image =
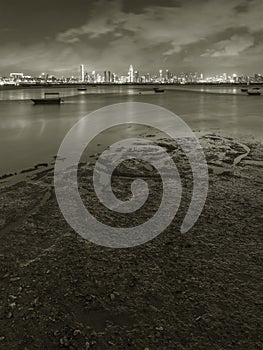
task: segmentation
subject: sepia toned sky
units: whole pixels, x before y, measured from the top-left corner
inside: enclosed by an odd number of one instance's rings
[[[207,74],[227,73],[248,74],[263,72],[263,0],[76,0],[72,1],[62,0],[47,0],[43,1],[31,0],[7,0],[0,3],[0,76],[13,72],[22,72],[30,74],[45,72],[61,75],[77,74],[79,65],[84,63],[88,71],[95,70],[101,71],[108,70],[125,75],[130,64],[142,73],[152,73],[162,69],[168,69],[177,73],[184,71],[195,71]]]

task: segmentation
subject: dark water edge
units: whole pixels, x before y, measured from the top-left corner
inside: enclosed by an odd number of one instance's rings
[[[203,139],[210,142],[213,140],[219,140],[230,144],[232,143],[236,153],[232,160],[226,162],[222,159],[216,162],[214,161],[220,152],[222,155],[222,149],[219,151],[213,148],[206,150],[208,167],[214,174],[232,173],[233,169],[241,162],[252,165],[259,168],[263,166],[263,164],[261,160],[251,158],[250,155],[251,148],[256,144],[262,144],[261,142],[253,139],[244,138],[243,140],[226,137],[218,133],[199,133],[199,140],[202,144]],[[29,181],[31,178],[53,170],[58,157],[54,154],[48,162],[40,162],[28,168],[20,169],[13,173],[0,174],[0,186],[11,186],[20,182]],[[94,164],[101,154],[108,146],[108,141],[103,140],[103,138],[98,138],[93,144],[91,148],[88,149],[82,157],[80,163],[89,164]],[[150,138],[158,144],[161,135],[157,134],[149,133],[148,129],[146,128],[141,130],[142,134],[140,136],[144,138]],[[169,143],[169,140],[164,141]]]

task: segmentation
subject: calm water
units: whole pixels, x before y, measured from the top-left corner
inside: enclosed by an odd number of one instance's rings
[[[149,89],[143,89],[136,87],[116,86],[112,87],[88,87],[87,92],[80,92],[75,88],[68,88],[56,89],[65,99],[65,103],[59,106],[53,105],[34,106],[29,99],[42,96],[44,89],[31,89],[0,91],[0,156],[1,162],[0,175],[10,172],[18,171],[32,166],[40,162],[49,162],[56,153],[63,138],[72,125],[84,115],[99,108],[116,103],[130,101],[152,103],[162,106],[174,112],[184,119],[194,131],[215,132],[220,132],[229,136],[238,137],[251,137],[262,140],[263,130],[262,126],[263,114],[263,96],[247,96],[241,93],[239,88],[224,88],[216,87],[206,88],[196,87],[170,88],[163,94],[154,94]],[[127,130],[127,135],[131,132]]]

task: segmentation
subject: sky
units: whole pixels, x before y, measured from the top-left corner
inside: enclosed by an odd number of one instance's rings
[[[168,69],[172,72],[179,73],[184,71],[204,73],[206,75],[225,73],[248,74],[263,73],[263,19],[263,0],[76,0],[72,1],[62,0],[47,0],[43,1],[29,0],[7,0],[0,3],[0,76],[7,75],[11,72],[22,72],[26,74],[38,75],[42,72],[66,76],[78,74],[80,64],[84,64],[87,71],[99,71],[109,70],[121,75],[127,73],[130,64],[142,74],[157,72],[160,69]]]

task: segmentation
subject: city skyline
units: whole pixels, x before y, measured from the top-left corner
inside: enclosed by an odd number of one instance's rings
[[[258,83],[263,84],[263,77],[262,73],[255,73],[252,75],[238,75],[235,73],[230,74],[224,73],[207,76],[199,72],[186,72],[176,73],[167,69],[160,69],[153,74],[143,72],[142,73],[135,69],[132,64],[130,64],[126,74],[121,74],[113,72],[110,70],[104,70],[102,73],[94,70],[88,71],[84,63],[80,64],[78,74],[68,77],[62,75],[60,77],[44,72],[36,76],[28,75],[21,72],[11,72],[5,77],[0,77],[0,85],[20,85],[20,83],[33,84],[38,83],[42,84],[49,83],[112,83],[120,84],[133,83],[160,83],[177,84],[200,83]]]
[[[132,74],[138,73],[142,73],[144,75],[151,74],[149,75],[164,74],[168,71],[176,75],[179,75],[183,73],[190,74],[200,74],[208,76],[219,75],[227,74],[227,76],[235,74],[238,76],[246,75],[244,76],[252,76],[256,74],[263,74],[263,66],[260,71],[256,71],[252,69],[249,73],[241,72],[238,74],[234,71],[228,73],[223,71],[217,72],[210,71],[212,72],[208,74],[204,71],[193,71],[189,70],[179,71],[175,69],[166,69],[166,67],[156,67],[150,71],[144,68],[139,70],[131,63],[122,70],[118,69],[117,71],[113,71],[111,67],[104,67],[104,69],[98,70],[84,63],[79,63],[72,72],[75,73],[71,75],[64,74],[67,72],[59,72],[59,74],[56,74],[57,77],[66,76],[80,76],[82,80],[83,80],[85,74],[89,72],[111,72],[118,75],[128,74],[128,77],[132,70]],[[10,71],[5,74],[0,74],[0,78],[9,76],[11,74],[21,74],[31,76],[38,76],[41,74],[56,75],[51,72],[53,71],[47,71],[43,72],[39,70],[34,74],[31,70],[24,71],[21,69],[17,69],[15,73]]]
[[[158,66],[178,72],[183,71],[202,72],[207,75],[216,74],[223,72],[249,75],[255,72],[261,72],[263,48],[262,38],[263,28],[261,16],[263,5],[262,0],[221,0],[189,0],[184,2],[175,0],[152,1],[144,0],[131,2],[118,0],[79,0],[75,3],[66,3],[61,0],[55,2],[36,3],[32,0],[23,3],[17,0],[11,0],[1,5],[0,26],[1,55],[0,60],[0,76],[6,76],[9,72],[24,71],[34,75],[40,71],[58,75],[76,75],[76,67],[82,62],[96,71],[108,70],[126,72],[127,62],[132,62],[138,71],[144,71],[146,66],[149,73],[153,74]],[[14,22],[14,11],[19,14]]]

